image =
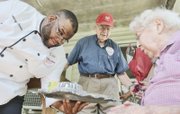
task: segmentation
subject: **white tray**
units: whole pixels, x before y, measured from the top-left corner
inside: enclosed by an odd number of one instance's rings
[[[101,97],[96,97],[98,98],[91,96],[93,95],[86,95],[82,96],[69,92],[63,92],[61,91],[57,92],[53,92],[49,93],[47,92],[39,91],[39,93],[40,93],[46,96],[46,97],[59,99],[60,100],[67,99],[75,101],[89,102],[92,103],[105,103],[111,101],[115,102],[117,101],[112,99]]]

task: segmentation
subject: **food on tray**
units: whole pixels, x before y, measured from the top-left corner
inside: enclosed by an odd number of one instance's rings
[[[96,103],[112,101],[117,101],[113,99],[101,94],[89,93],[83,90],[82,86],[76,83],[68,82],[50,82],[48,88],[49,89],[41,89],[40,88],[39,93],[43,94],[47,97],[49,97],[59,99],[64,99],[77,100],[89,102],[96,102]]]

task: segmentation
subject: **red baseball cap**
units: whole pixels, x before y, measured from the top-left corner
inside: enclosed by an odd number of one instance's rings
[[[114,22],[113,24],[113,18],[111,14],[104,12],[100,14],[99,15],[96,19],[96,24],[106,25],[113,26]]]

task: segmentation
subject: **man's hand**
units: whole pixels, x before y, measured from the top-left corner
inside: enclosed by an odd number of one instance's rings
[[[66,114],[75,114],[80,111],[87,105],[89,104],[84,102],[78,101],[72,101],[65,99],[67,100],[59,101],[58,101],[52,104],[51,107],[58,109],[60,111],[64,112]]]
[[[123,101],[127,100],[131,95],[132,97],[132,93],[129,91],[125,93],[121,95],[120,94],[120,99],[125,100]]]

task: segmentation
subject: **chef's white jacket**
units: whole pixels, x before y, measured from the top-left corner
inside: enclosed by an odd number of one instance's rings
[[[0,56],[0,105],[4,104],[13,98],[18,95],[21,96],[25,95],[27,88],[27,84],[30,78],[34,77],[41,78],[41,87],[46,88],[49,81],[59,81],[62,71],[66,62],[64,48],[61,46],[48,49],[48,48],[44,46],[39,35],[33,33],[28,36],[10,48],[7,48]],[[18,0],[11,0],[9,1],[1,1],[0,4],[0,52],[6,47],[7,47],[18,41],[21,38],[34,30],[39,30],[40,23],[44,17],[43,15],[39,13],[36,9],[25,3]]]

